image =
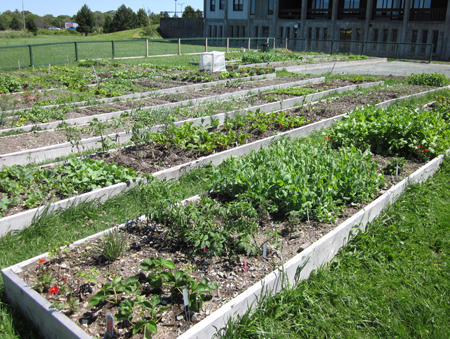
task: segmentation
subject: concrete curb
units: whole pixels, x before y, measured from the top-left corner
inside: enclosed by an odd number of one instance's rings
[[[118,100],[123,100],[140,98],[150,96],[162,95],[167,94],[182,93],[187,92],[192,90],[196,90],[213,87],[221,84],[225,84],[228,82],[247,81],[264,79],[265,78],[269,79],[276,78],[276,73],[271,73],[267,74],[246,77],[238,78],[234,78],[203,83],[180,86],[169,88],[150,91],[136,93],[130,94],[114,97],[109,98],[95,99],[96,102],[103,103],[110,103]],[[84,105],[89,104],[90,101],[79,101],[81,102],[65,103],[81,107]],[[11,113],[24,111],[30,108],[25,108],[23,109],[12,110],[8,111],[4,111],[4,113]],[[43,106],[43,108],[52,108],[59,107],[66,104],[59,104],[57,105],[51,105]],[[50,90],[56,90],[55,88]]]
[[[283,266],[274,271],[193,327],[179,337],[181,339],[207,339],[215,335],[217,331],[225,328],[229,319],[233,319],[237,315],[242,315],[250,309],[257,307],[259,301],[266,295],[276,293],[301,280],[307,279],[313,270],[332,260],[338,251],[342,247],[361,230],[399,197],[410,184],[424,182],[438,170],[444,159],[445,155],[441,155],[436,158],[387,191],[380,197],[342,223],[336,228],[290,260]],[[73,322],[59,311],[50,308],[51,304],[36,292],[16,275],[27,266],[40,259],[46,257],[47,253],[1,270],[7,299],[10,303],[20,308],[25,317],[32,321],[46,338],[79,338],[86,339],[92,338]],[[76,242],[75,245],[99,236],[110,230],[106,230],[97,234]],[[197,200],[198,195],[187,200]]]
[[[75,150],[70,142],[58,144],[39,148],[0,155],[0,169],[4,166],[10,166],[16,164],[23,165],[35,162],[39,163],[59,157],[63,157],[68,155]],[[272,103],[251,107],[228,113],[220,113],[212,117],[224,120],[225,115],[232,116],[238,112],[249,111],[254,111],[258,109],[267,112],[289,108],[307,101],[312,101],[334,93],[341,93],[353,90],[358,87],[367,88],[385,83],[381,81],[357,85],[352,85],[311,94],[304,97],[298,97]],[[97,149],[101,147],[101,140],[100,136],[81,140],[81,146],[84,150]],[[114,133],[107,136],[112,139],[116,139],[117,134],[122,145],[131,140],[132,135],[127,131],[116,134]],[[177,125],[192,121],[195,125],[209,123],[211,117],[202,117],[179,121],[174,124]],[[156,132],[165,126],[158,125],[148,129],[152,132]]]
[[[175,179],[188,172],[193,168],[200,167],[211,163],[216,166],[220,164],[224,159],[230,156],[244,156],[254,150],[256,151],[269,145],[273,139],[282,136],[288,136],[295,138],[308,135],[312,130],[319,130],[331,126],[344,117],[347,113],[337,116],[295,129],[270,137],[218,153],[203,157],[188,163],[153,173],[152,176],[158,179]],[[84,201],[97,200],[101,202],[106,200],[110,197],[126,191],[134,187],[137,183],[121,183],[107,187],[98,189],[67,199],[52,203],[42,207],[33,209],[6,217],[0,219],[0,238],[11,231],[16,231],[28,227],[34,219],[38,217],[44,212],[65,209],[71,206],[75,206]],[[224,119],[226,115],[222,114],[221,119]],[[403,98],[397,98],[396,100],[403,100]],[[429,92],[422,92],[422,95]],[[378,106],[384,105],[381,102]]]

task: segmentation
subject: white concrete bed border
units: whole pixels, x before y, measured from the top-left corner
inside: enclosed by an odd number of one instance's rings
[[[232,155],[241,156],[248,154],[253,150],[257,150],[270,144],[274,138],[281,136],[287,136],[298,137],[308,135],[311,131],[322,129],[330,126],[342,118],[344,114],[294,129],[271,137],[270,137],[204,157],[198,159],[191,162],[153,173],[153,177],[160,179],[175,179],[188,172],[193,168],[203,166],[211,163],[216,166],[220,164],[224,159]],[[9,216],[0,219],[0,238],[11,231],[16,231],[28,227],[34,219],[38,217],[43,213],[55,210],[65,209],[71,206],[75,206],[84,201],[97,200],[102,202],[113,196],[125,191],[135,186],[137,183],[120,183],[111,186],[97,189],[77,196],[62,200],[37,208],[32,209]],[[215,116],[219,121],[222,124],[226,116],[234,116],[237,112],[232,113],[222,113]],[[273,103],[268,105],[273,105],[273,110],[277,110],[283,108],[289,100],[285,100],[281,107],[281,102]],[[202,120],[199,118],[194,120],[197,125],[201,123],[210,124],[210,116]],[[319,95],[322,93],[315,93],[311,95]],[[355,87],[360,85],[346,86],[349,87]],[[305,98],[294,98],[302,100]]]
[[[229,319],[242,314],[258,306],[258,301],[266,295],[275,293],[284,289],[300,280],[307,279],[313,270],[332,260],[337,253],[348,241],[361,230],[365,230],[367,224],[372,221],[388,206],[394,202],[404,191],[411,184],[424,182],[438,170],[444,159],[445,155],[440,155],[387,191],[380,197],[342,223],[336,228],[290,260],[283,266],[274,271],[181,335],[179,339],[209,339],[219,330],[225,328]],[[7,298],[10,303],[20,308],[25,317],[34,323],[41,333],[48,339],[57,339],[61,338],[70,339],[74,338],[87,339],[92,337],[59,311],[51,308],[51,304],[41,296],[16,275],[29,265],[47,256],[46,253],[2,270],[5,293]],[[107,230],[74,243],[76,245],[97,237],[108,231]],[[198,195],[188,200],[197,200]]]
[[[91,100],[100,103],[109,103],[117,101],[117,99],[121,100],[134,99],[151,96],[170,94],[174,94],[213,87],[218,85],[225,84],[229,82],[248,81],[276,78],[276,73],[270,73],[266,74],[239,78],[233,78],[202,83],[179,86],[168,88],[150,91],[128,94],[120,96],[108,98],[102,98]],[[90,101],[85,100],[80,102],[66,103],[80,107],[89,103]],[[16,110],[4,111],[5,115],[6,114],[28,110],[29,108],[25,108]],[[44,108],[53,108],[62,106],[66,104],[58,104],[56,105],[48,105],[42,107]],[[47,89],[50,90],[57,90],[57,88]],[[13,94],[18,94],[22,92],[18,92]]]
[[[59,144],[39,148],[0,155],[0,169],[4,166],[10,166],[16,164],[23,165],[31,163],[38,163],[69,155],[74,150],[71,142],[67,142]],[[307,101],[311,101],[319,99],[325,96],[354,90],[357,88],[365,88],[372,87],[384,84],[384,81],[375,82],[356,85],[352,85],[320,92],[311,94],[304,97],[298,97],[285,100],[242,109],[232,112],[226,113],[222,113],[212,116],[215,118],[223,119],[225,115],[232,116],[238,112],[249,111],[254,111],[258,109],[267,112],[289,108]],[[92,150],[101,148],[101,136],[81,140],[81,147],[85,150]],[[132,136],[128,131],[115,134],[111,134],[107,136],[113,139],[118,135],[121,144],[128,142]],[[177,125],[192,121],[195,125],[210,121],[210,116],[196,118],[179,121],[174,124]],[[159,125],[151,128],[150,132],[158,132],[164,125]],[[315,81],[320,82],[318,79],[325,79],[319,78]]]

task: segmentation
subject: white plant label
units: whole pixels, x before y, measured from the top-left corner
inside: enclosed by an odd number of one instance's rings
[[[267,254],[267,243],[264,243],[263,248],[263,258],[266,258]]]

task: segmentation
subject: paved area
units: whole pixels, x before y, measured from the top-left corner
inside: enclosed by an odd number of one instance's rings
[[[413,73],[442,73],[450,78],[450,64],[434,64],[398,61],[391,62],[388,62],[364,65],[340,66],[337,62],[332,73],[357,74],[384,75],[390,75],[407,76]],[[330,69],[323,69],[311,70],[301,73],[309,73],[319,75],[331,71],[331,67]]]

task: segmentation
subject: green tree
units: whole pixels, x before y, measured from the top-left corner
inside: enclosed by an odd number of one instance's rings
[[[192,6],[188,5],[189,6],[186,6],[182,15],[182,18],[194,18],[196,17],[196,13]]]
[[[30,33],[31,31],[34,35],[38,35],[37,34],[38,29],[34,19],[30,16],[28,16],[25,18],[25,22],[26,28]]]
[[[0,18],[0,30],[5,30],[5,26],[3,22],[2,18]]]
[[[134,13],[132,9],[128,7],[128,9],[123,3],[123,5],[119,7],[114,16],[112,22],[113,32],[127,30],[131,29],[139,27],[138,26],[136,13]]]
[[[112,18],[110,14],[106,13],[105,16],[105,18],[103,26],[103,32],[106,33],[110,33],[112,28]]]
[[[75,17],[75,22],[79,25],[76,29],[78,32],[85,33],[85,36],[88,36],[88,33],[92,33],[95,22],[95,20],[94,15],[87,5],[85,4],[77,13]]]
[[[203,12],[199,9],[197,9],[196,13],[196,17],[199,18],[203,18]]]
[[[105,16],[102,12],[98,11],[93,12],[95,19],[95,26],[99,27],[103,27],[104,25]]]
[[[149,24],[148,18],[147,14],[144,9],[142,9],[142,8],[138,10],[137,17],[138,26],[141,27],[147,27]]]
[[[14,16],[12,19],[11,23],[10,24],[10,28],[13,30],[20,30],[22,27],[22,25],[21,22],[17,19],[18,18]]]

